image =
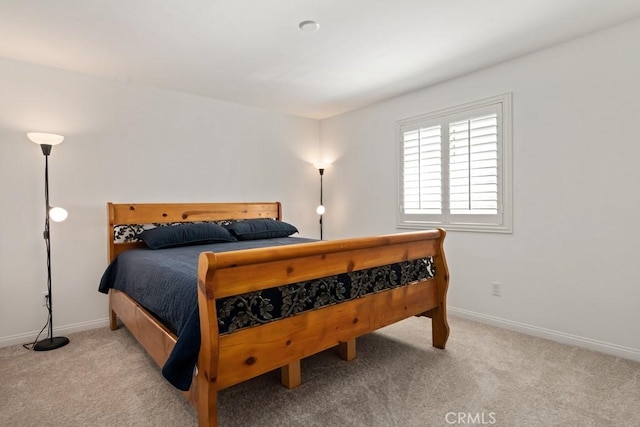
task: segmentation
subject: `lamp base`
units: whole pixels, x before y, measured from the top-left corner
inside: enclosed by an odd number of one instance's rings
[[[62,347],[66,345],[70,342],[68,338],[64,337],[55,337],[53,338],[48,338],[40,341],[36,343],[33,347],[33,351],[47,351],[56,349]]]

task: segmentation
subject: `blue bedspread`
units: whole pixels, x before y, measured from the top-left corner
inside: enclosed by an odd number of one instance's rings
[[[199,254],[206,251],[223,252],[244,249],[285,245],[311,242],[315,240],[296,237],[281,238],[221,243],[154,250],[144,248],[129,250],[120,254],[108,267],[100,280],[99,291],[105,293],[111,288],[123,291],[153,314],[178,336],[177,342],[162,370],[163,376],[176,387],[185,391],[189,389],[200,346],[200,326],[197,299],[197,264]]]

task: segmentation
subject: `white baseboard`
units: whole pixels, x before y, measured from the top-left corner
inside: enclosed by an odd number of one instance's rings
[[[550,340],[615,356],[640,362],[640,349],[627,347],[540,327],[467,310],[449,306],[447,311],[453,315],[470,320]],[[109,318],[104,318],[91,321],[78,323],[55,328],[54,332],[55,336],[63,335],[108,326]],[[0,337],[0,347],[29,343],[33,342],[39,331],[32,332],[5,337]]]
[[[94,320],[68,325],[54,328],[54,336],[62,336],[73,333],[108,326],[110,322],[108,318]],[[0,337],[0,348],[14,345],[25,344],[31,344],[36,338],[39,331],[34,331],[32,332],[4,337]],[[46,338],[48,332],[45,330],[40,337],[40,339]]]
[[[449,306],[447,311],[451,314],[459,317],[502,328],[566,344],[615,356],[640,362],[640,349],[627,347],[583,337],[558,331],[548,329],[484,314],[462,309]]]

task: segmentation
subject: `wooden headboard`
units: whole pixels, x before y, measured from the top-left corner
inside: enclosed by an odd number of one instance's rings
[[[130,249],[138,247],[144,247],[144,243],[137,242],[115,243],[115,237],[114,226],[121,225],[186,222],[232,220],[264,218],[282,219],[282,210],[280,202],[190,203],[117,203],[107,202],[108,224],[108,261],[112,262],[118,254]]]

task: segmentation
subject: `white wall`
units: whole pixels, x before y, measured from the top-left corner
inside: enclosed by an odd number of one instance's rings
[[[446,247],[452,277],[449,298],[452,313],[640,360],[640,280],[635,270],[640,212],[640,146],[637,129],[640,118],[640,61],[634,42],[640,39],[640,21],[636,21],[364,109],[318,122],[178,93],[110,81],[0,59],[0,345],[28,342],[46,321],[46,311],[39,305],[46,282],[44,242],[43,159],[40,148],[26,139],[26,131],[58,132],[67,139],[51,153],[51,202],[69,209],[68,221],[52,225],[53,278],[56,330],[62,333],[105,324],[107,300],[96,288],[106,262],[106,202],[282,200],[286,219],[300,227],[302,235],[317,237],[317,172],[307,164],[318,159],[318,142],[322,139],[321,158],[336,161],[325,173],[325,238],[395,232],[396,180],[396,120],[509,91],[513,92],[514,190],[514,234],[448,233]],[[503,282],[502,297],[490,296],[490,282]]]
[[[44,159],[39,146],[27,140],[26,131],[58,132],[67,138],[62,144],[53,148],[50,158],[50,204],[66,207],[70,214],[66,222],[51,224],[54,316],[57,335],[104,324],[107,314],[107,297],[96,290],[107,259],[106,224],[106,202],[253,201],[282,201],[285,220],[297,225],[303,236],[318,237],[316,207],[318,187],[317,171],[310,164],[318,157],[319,125],[317,121],[289,116],[190,95],[98,79],[54,69],[0,60],[0,314],[0,345],[31,342],[46,320],[46,311],[41,305],[42,293],[46,288],[46,256],[42,234],[44,223]]]
[[[327,238],[394,232],[397,200],[395,124],[397,120],[507,92],[513,92],[514,212],[514,233],[505,235],[464,232],[448,232],[446,246],[451,276],[449,303],[452,313],[591,348],[640,360],[640,278],[637,272],[640,225],[640,143],[637,130],[640,123],[640,57],[637,53],[637,42],[640,38],[640,20],[622,25],[444,83],[321,122],[322,153],[336,161],[325,177],[327,212],[325,222]],[[502,297],[491,296],[491,281],[502,282]]]

